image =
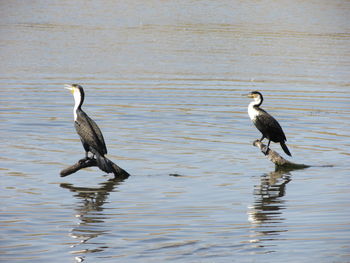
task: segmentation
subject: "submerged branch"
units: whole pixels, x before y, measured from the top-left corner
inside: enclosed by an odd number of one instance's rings
[[[61,171],[60,174],[61,177],[64,177],[74,173],[84,168],[91,167],[95,166],[98,167],[97,160],[94,158],[85,158],[80,160],[76,163]],[[111,161],[109,160],[113,169],[112,168],[113,175],[114,173],[115,178],[121,179],[125,179],[129,177],[130,176],[127,172]]]
[[[310,167],[309,165],[301,164],[297,164],[289,161],[285,159],[279,154],[275,151],[269,148],[266,155],[264,152],[264,154],[269,160],[274,163],[277,169],[302,169]],[[264,148],[265,150],[266,145],[264,144],[259,140],[255,140],[253,143],[253,145],[257,147],[263,152]]]

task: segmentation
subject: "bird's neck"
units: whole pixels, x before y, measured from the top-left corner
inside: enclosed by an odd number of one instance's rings
[[[74,116],[74,121],[78,120],[77,119],[77,112],[81,110],[81,107],[83,103],[84,99],[79,92],[74,92],[74,96],[75,104],[73,112]]]
[[[255,100],[250,103],[251,104],[254,106],[258,107],[262,104],[263,100],[261,97],[258,97],[253,99]]]
[[[254,100],[253,101],[249,103],[248,109],[248,113],[251,120],[253,120],[261,113],[261,109],[259,107],[262,103],[263,101],[261,97],[257,97],[259,98],[254,98]]]
[[[255,119],[258,114],[259,116],[258,106],[257,106],[255,101],[253,101],[249,103],[248,108],[248,113],[251,120],[254,120]]]

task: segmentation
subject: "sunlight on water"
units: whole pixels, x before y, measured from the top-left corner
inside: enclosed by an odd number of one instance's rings
[[[6,262],[32,261],[71,262],[169,262],[306,262],[347,262],[350,256],[349,238],[350,234],[348,192],[349,186],[350,102],[350,33],[347,16],[350,6],[346,1],[282,3],[273,1],[243,3],[238,1],[208,2],[190,2],[108,3],[53,1],[44,4],[40,1],[35,3],[3,2],[0,13],[2,71],[0,75],[1,175],[1,196],[0,223],[1,229],[0,260]],[[103,132],[108,148],[108,157],[133,175],[125,181],[111,179],[96,168],[85,169],[63,179],[58,173],[84,156],[84,152],[73,124],[73,96],[62,87],[66,82],[84,85],[86,96],[83,108],[98,124]],[[263,108],[276,117],[285,131],[294,162],[312,165],[307,170],[277,171],[251,143],[261,135],[249,120],[247,112],[248,99],[244,96],[251,90],[260,90],[265,96]],[[272,142],[271,147],[281,153],[280,146]]]

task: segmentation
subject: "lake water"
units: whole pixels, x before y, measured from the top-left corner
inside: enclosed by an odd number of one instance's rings
[[[45,1],[34,1],[1,1],[0,6],[0,47],[1,153],[0,262],[350,262],[350,150],[350,1],[184,1]],[[59,177],[59,172],[85,155],[73,125],[73,96],[62,87],[66,83],[78,83],[84,86],[86,95],[84,109],[99,125],[104,134],[109,152],[108,157],[132,174],[126,181],[116,181],[96,168],[85,169],[64,178]],[[314,165],[308,169],[276,172],[273,165],[251,143],[261,136],[247,116],[248,98],[241,96],[253,90],[260,90],[265,96],[263,107],[280,121],[288,139],[287,144],[293,156],[292,162]],[[271,147],[281,153],[280,145],[272,143]]]

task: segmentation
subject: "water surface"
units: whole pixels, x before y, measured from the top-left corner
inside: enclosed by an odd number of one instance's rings
[[[0,260],[6,262],[155,262],[306,262],[348,262],[350,257],[349,153],[350,141],[350,29],[348,21],[350,6],[348,1],[318,1],[300,2],[252,1],[248,3],[237,1],[193,1],[157,2],[98,3],[81,1],[38,1],[32,4],[13,1],[0,3],[0,40],[1,160]],[[85,169],[62,179],[58,173],[85,155],[73,125],[73,97],[62,86],[66,83],[79,83],[85,87],[86,97],[84,109],[101,126],[109,151],[108,157],[133,175],[125,181],[114,180],[95,168]],[[293,155],[293,162],[315,165],[305,170],[278,171],[251,143],[261,135],[250,122],[246,110],[249,100],[241,95],[259,89],[265,96],[264,108],[279,120],[288,138],[287,144]],[[279,144],[272,144],[273,149],[281,152]]]

